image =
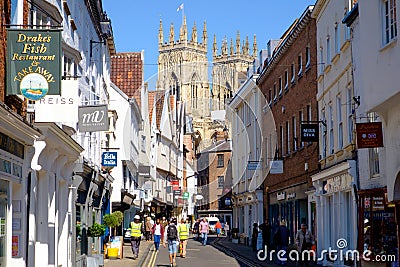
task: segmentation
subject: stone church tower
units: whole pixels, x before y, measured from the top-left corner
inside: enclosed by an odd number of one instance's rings
[[[193,116],[194,120],[198,118],[210,117],[210,90],[208,74],[207,43],[207,31],[205,21],[203,28],[201,42],[198,41],[198,34],[196,24],[192,27],[191,37],[189,40],[186,19],[186,15],[179,32],[179,37],[176,41],[173,23],[171,23],[168,40],[164,42],[164,37],[162,21],[160,19],[159,34],[158,36],[159,42],[158,73],[157,90],[170,90],[171,94],[176,96],[177,101],[181,101],[186,102],[186,110],[187,114]]]
[[[186,114],[193,118],[193,126],[194,130],[201,138],[200,150],[211,145],[217,132],[222,132],[226,126],[225,122],[218,121],[211,117],[211,111],[218,110],[225,110],[225,104],[227,99],[232,97],[241,84],[241,81],[246,79],[246,73],[247,69],[252,63],[257,54],[257,44],[254,36],[253,52],[250,56],[248,38],[243,42],[242,47],[239,32],[236,41],[236,50],[234,50],[232,40],[229,52],[226,40],[222,43],[221,54],[217,56],[217,47],[216,38],[214,35],[213,52],[212,81],[210,81],[209,72],[211,69],[207,56],[207,34],[206,23],[204,22],[201,39],[201,43],[199,41],[197,28],[195,22],[193,26],[190,39],[188,33],[186,19],[185,15],[179,31],[179,38],[175,37],[174,25],[170,24],[169,37],[164,38],[163,24],[161,19],[160,21],[158,37],[158,48],[159,52],[158,63],[158,71],[157,90],[170,90],[171,95],[176,95],[176,101],[181,101],[186,103]]]
[[[241,45],[240,35],[239,30],[237,33],[235,47],[232,39],[230,40],[229,51],[228,50],[228,43],[226,37],[222,42],[221,51],[219,54],[218,51],[216,37],[214,34],[213,49],[212,87],[212,97],[213,99],[212,110],[224,110],[227,99],[233,98],[233,96],[241,85],[247,78],[247,68],[251,66],[258,53],[257,48],[256,36],[254,34],[252,53],[250,54],[250,47],[248,36],[245,41],[243,40]]]

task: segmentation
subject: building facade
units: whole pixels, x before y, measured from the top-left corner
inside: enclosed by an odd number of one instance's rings
[[[356,123],[370,123],[381,122],[383,130],[383,147],[358,148],[359,185],[358,189],[358,250],[369,248],[374,258],[377,254],[396,255],[399,247],[398,217],[399,212],[398,205],[398,179],[399,175],[398,146],[398,139],[396,133],[399,127],[399,122],[393,119],[399,115],[398,99],[400,90],[395,82],[395,66],[391,66],[399,57],[399,48],[396,41],[397,37],[397,7],[398,1],[379,1],[379,9],[371,3],[357,3],[348,13],[344,20],[347,26],[351,27],[352,66],[354,87],[354,95],[359,102],[356,106],[357,118]],[[367,52],[369,57],[364,57]],[[363,260],[362,264],[367,265]],[[369,43],[364,43],[367,39]]]
[[[268,139],[266,157],[283,164],[283,168],[277,172],[271,168],[269,173],[264,182],[265,206],[265,215],[270,221],[273,229],[284,220],[290,232],[290,242],[293,243],[295,235],[302,223],[310,223],[310,230],[315,231],[316,225],[315,207],[311,206],[311,214],[309,214],[308,197],[306,193],[312,186],[310,175],[315,174],[318,170],[318,142],[301,142],[301,125],[308,123],[318,124],[318,119],[316,95],[317,89],[315,84],[316,74],[316,27],[315,20],[310,16],[314,6],[309,6],[303,13],[287,30],[279,43],[271,41],[269,42],[272,53],[256,82],[264,95],[275,123],[277,140],[275,145]],[[273,43],[277,45],[274,49]]]
[[[318,252],[327,247],[337,248],[337,239],[343,238],[347,240],[347,249],[355,249],[357,244],[357,214],[356,189],[358,178],[355,147],[353,103],[354,90],[349,28],[341,22],[345,15],[352,7],[354,1],[323,1],[316,1],[316,3],[312,16],[316,20],[317,28],[317,78],[318,90],[317,97],[319,113],[319,119],[326,123],[320,125],[319,151],[321,171],[311,177],[316,191],[310,199],[311,204],[315,202],[317,217],[317,235]],[[323,265],[344,265],[342,260],[333,261],[326,257],[323,261]]]

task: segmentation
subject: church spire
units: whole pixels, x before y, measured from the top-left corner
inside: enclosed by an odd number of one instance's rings
[[[194,25],[192,29],[192,34],[191,41],[195,43],[197,43],[198,39],[197,41],[198,38],[197,33],[196,22],[194,22]]]
[[[240,33],[241,32],[237,31],[236,42],[236,53],[239,54],[240,54],[241,50],[240,49]]]
[[[216,57],[217,55],[217,48],[218,50],[217,45],[216,36],[214,33],[213,48],[213,57]]]
[[[230,44],[230,55],[232,56],[234,53],[233,40],[231,37]]]
[[[258,51],[256,37],[256,35],[254,35],[253,44],[253,56],[254,58],[257,57]]]
[[[206,21],[204,21],[203,29],[203,33],[202,40],[203,45],[207,47],[207,34]]]
[[[184,16],[183,24],[180,29],[180,40],[183,41],[187,41],[187,29],[186,16]]]
[[[162,20],[161,18],[160,20],[159,29],[159,33],[158,37],[159,41],[159,45],[162,45],[164,41],[163,33]]]
[[[174,26],[172,22],[170,26],[169,42],[171,44],[175,43],[174,42]]]

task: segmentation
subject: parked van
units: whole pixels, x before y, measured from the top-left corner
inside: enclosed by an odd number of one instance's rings
[[[209,231],[210,235],[212,233],[216,233],[215,226],[218,220],[219,220],[218,217],[205,217],[207,220],[209,224]]]

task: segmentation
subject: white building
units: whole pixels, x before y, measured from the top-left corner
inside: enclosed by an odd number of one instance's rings
[[[360,181],[359,192],[359,249],[367,243],[375,255],[376,251],[384,251],[386,255],[395,254],[398,249],[398,243],[399,234],[396,230],[396,222],[395,218],[399,207],[397,203],[400,199],[400,171],[400,165],[399,152],[400,144],[398,135],[400,126],[399,120],[400,112],[400,90],[397,80],[400,56],[400,47],[397,42],[398,26],[397,20],[398,16],[397,6],[400,2],[396,0],[378,1],[379,2],[360,1],[347,15],[345,21],[352,29],[351,43],[352,47],[353,65],[354,92],[359,101],[357,108],[357,123],[365,123],[377,121],[382,122],[383,132],[383,147],[358,149]]]
[[[262,133],[263,129],[261,120],[265,101],[263,95],[256,85],[255,81],[258,75],[254,74],[241,86],[227,108],[227,115],[232,125],[231,135],[232,137],[232,173],[233,187],[232,192],[233,214],[233,227],[239,228],[240,233],[245,233],[246,236],[251,237],[254,222],[259,225],[264,222],[263,217],[263,191],[259,189],[266,174],[262,157],[261,150],[263,145],[262,138]]]
[[[319,111],[319,119],[324,123],[320,123],[320,136],[319,141],[321,171],[311,177],[316,191],[308,200],[316,203],[317,233],[317,248],[319,252],[324,249],[337,248],[337,239],[344,238],[348,243],[347,249],[355,249],[357,244],[357,207],[355,186],[358,180],[356,167],[353,129],[353,95],[352,68],[350,38],[350,32],[347,26],[342,24],[343,17],[352,7],[352,1],[318,0],[315,5],[312,15],[316,20],[317,28],[317,54],[318,74],[317,78],[318,88],[317,98]],[[343,261],[328,261],[326,257],[323,261],[323,265],[343,265]]]
[[[135,99],[131,99],[115,85],[112,83],[109,92],[109,99],[110,129],[106,134],[106,142],[104,147],[111,151],[117,152],[117,166],[112,169],[112,174],[114,178],[113,187],[113,191],[111,195],[112,210],[124,210],[124,228],[129,228],[129,224],[133,219],[137,210],[140,210],[140,206],[135,206],[133,202],[140,197],[135,190],[140,187],[138,174],[139,166],[139,155],[140,151],[139,142],[139,133],[142,123],[142,119],[140,109]]]
[[[86,230],[96,222],[101,223],[103,215],[109,211],[108,197],[113,179],[109,173],[101,173],[101,163],[102,143],[106,136],[101,132],[81,132],[77,129],[78,115],[78,106],[108,104],[108,94],[107,89],[109,82],[110,56],[115,50],[110,21],[104,14],[101,0],[77,1],[70,0],[64,1],[27,1],[12,0],[13,23],[22,25],[26,21],[38,28],[48,25],[62,28],[61,48],[62,66],[61,96],[49,95],[38,101],[28,103],[28,119],[34,121],[42,133],[41,139],[47,144],[39,159],[43,166],[36,178],[32,175],[32,193],[44,192],[36,195],[30,197],[38,206],[33,205],[31,209],[32,215],[29,225],[29,247],[27,253],[29,261],[28,266],[57,266],[62,265],[97,266],[103,263],[101,238],[88,238]],[[83,155],[74,166],[70,166],[72,159],[76,160],[82,151]],[[27,7],[30,12],[25,12]],[[25,13],[28,17],[24,18]]]

